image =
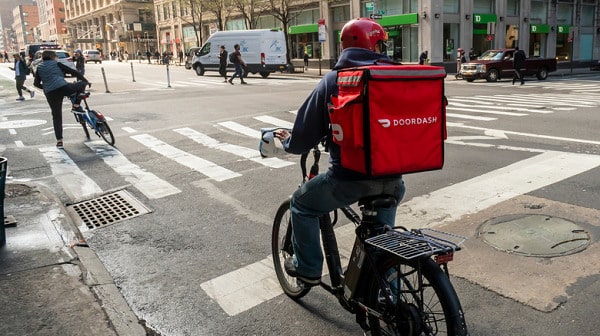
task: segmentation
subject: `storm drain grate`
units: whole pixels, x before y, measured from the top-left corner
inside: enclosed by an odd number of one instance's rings
[[[68,207],[70,211],[76,215],[82,220],[82,224],[88,229],[94,229],[106,226],[127,219],[135,217],[151,212],[151,210],[146,207],[125,190],[121,190],[116,192],[104,195],[98,198],[93,199],[74,204]]]

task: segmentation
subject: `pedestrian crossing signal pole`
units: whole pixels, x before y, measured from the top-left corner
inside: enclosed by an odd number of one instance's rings
[[[166,41],[167,49],[165,52],[165,56],[163,59],[166,65],[167,75],[167,80],[168,88],[171,88],[170,79],[169,65],[170,61],[169,52],[171,44],[170,43],[170,32],[166,32]]]

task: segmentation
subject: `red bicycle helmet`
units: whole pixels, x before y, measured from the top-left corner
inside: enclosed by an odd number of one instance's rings
[[[376,46],[379,41],[386,42],[388,37],[387,34],[381,25],[375,21],[367,18],[359,18],[357,19],[353,19],[347,22],[342,29],[341,34],[341,42],[342,50],[348,48],[353,47],[362,48],[374,51]]]

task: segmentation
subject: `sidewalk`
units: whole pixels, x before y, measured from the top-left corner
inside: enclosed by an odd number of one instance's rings
[[[85,244],[79,244],[79,240],[74,232],[78,232],[60,201],[45,186],[20,183],[7,183],[5,189],[4,213],[10,221],[12,216],[16,222],[16,227],[6,227],[6,246],[0,248],[0,335],[22,336],[29,335],[103,335],[147,335],[146,331],[131,311],[99,259]]]

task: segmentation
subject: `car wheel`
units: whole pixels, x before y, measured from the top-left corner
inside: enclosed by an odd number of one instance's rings
[[[489,82],[496,82],[499,78],[498,71],[495,69],[490,69],[487,73],[486,80]]]
[[[267,78],[270,74],[269,72],[260,72],[261,77],[263,78]]]
[[[465,80],[470,83],[474,81],[474,79],[470,78]]]
[[[198,76],[203,76],[204,74],[204,69],[202,65],[198,65],[195,67],[195,71]]]
[[[546,68],[544,67],[543,67],[539,69],[536,75],[536,76],[538,79],[539,80],[543,80],[547,79],[548,75],[548,72]]]

